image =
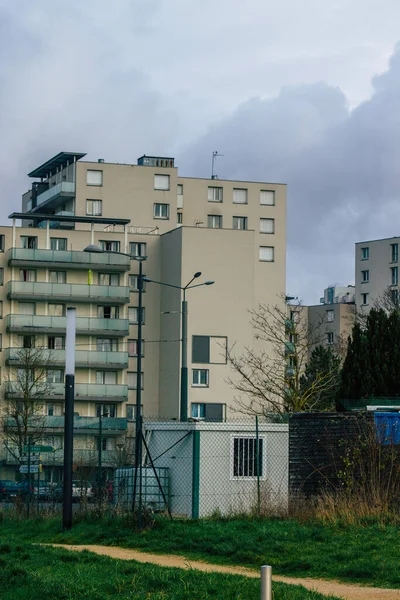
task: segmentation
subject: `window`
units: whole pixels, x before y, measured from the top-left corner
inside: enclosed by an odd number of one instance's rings
[[[170,176],[168,175],[156,175],[158,174],[154,175],[154,189],[157,190],[164,190],[166,191],[170,189]]]
[[[215,364],[226,364],[227,360],[227,337],[221,336],[198,336],[194,335],[192,338],[192,363]]]
[[[138,319],[139,311],[138,307],[130,307],[128,308],[128,312],[129,322],[132,324],[138,324]],[[145,322],[145,309],[143,306],[142,311],[142,317],[141,321],[143,325]]]
[[[134,274],[129,274],[129,283],[130,291],[139,291],[138,280],[138,275]],[[144,293],[146,290],[146,282],[142,281],[142,289]],[[145,277],[145,275],[142,276]]]
[[[366,283],[369,282],[369,270],[362,270],[361,273],[362,283]]]
[[[183,213],[179,212],[177,214],[177,222],[178,224],[182,224],[183,220]]]
[[[66,283],[66,272],[64,271],[50,271],[49,274],[49,281],[53,283]]]
[[[5,237],[4,235],[0,235],[0,252],[4,252],[5,246]]]
[[[236,230],[247,230],[247,217],[242,217],[234,216],[233,219],[233,229]]]
[[[119,241],[101,240],[100,240],[99,245],[100,243],[100,246],[103,251],[112,252],[120,252],[120,243]]]
[[[154,206],[154,218],[157,219],[169,219],[169,204],[165,204],[155,203]]]
[[[390,293],[392,302],[396,305],[398,305],[399,301],[399,290],[397,289],[393,289],[389,291],[391,292]]]
[[[178,209],[182,209],[183,207],[183,186],[182,184],[178,184],[177,187],[177,207]]]
[[[18,310],[19,314],[26,315],[35,315],[35,307],[36,307],[35,303],[27,302],[19,302],[18,305]]]
[[[101,416],[106,417],[115,418],[117,414],[117,405],[115,404],[96,404],[96,416],[99,417]]]
[[[98,318],[113,319],[118,319],[119,317],[119,306],[98,306],[97,309],[97,314]]]
[[[20,269],[20,281],[29,282],[35,282],[36,280],[36,270],[28,269]]]
[[[103,171],[101,170],[87,170],[87,185],[90,186],[102,186],[103,182]]]
[[[328,310],[326,311],[327,317],[327,321],[329,322],[333,322],[334,320],[334,310]]]
[[[63,381],[63,371],[60,369],[54,369],[52,370],[48,370],[47,373],[47,382],[50,383],[62,383]]]
[[[275,232],[275,219],[269,218],[261,218],[260,221],[260,231],[261,233],[270,234],[274,234]]]
[[[118,351],[118,340],[113,338],[97,338],[96,343],[96,350],[101,352],[114,351]]]
[[[296,310],[292,311],[290,311],[290,320],[294,322],[293,323],[297,324],[300,323],[300,311]]]
[[[194,419],[209,421],[214,422],[221,422],[225,421],[225,405],[217,403],[193,403],[191,406],[191,417]]]
[[[391,249],[391,262],[398,262],[398,243],[396,243],[390,245]]]
[[[96,384],[101,384],[105,385],[106,384],[115,385],[117,382],[117,372],[115,371],[96,371]]]
[[[205,404],[195,403],[191,405],[191,414],[192,418],[199,419],[205,419]]]
[[[209,383],[209,370],[207,369],[193,369],[192,372],[192,387],[208,387]]]
[[[398,285],[398,268],[397,266],[395,267],[391,267],[390,272],[391,270],[391,285]]]
[[[361,259],[364,260],[368,260],[369,258],[369,247],[364,247],[362,248],[361,249]]]
[[[4,284],[4,268],[0,268],[0,286],[3,286]]]
[[[98,285],[118,286],[119,284],[119,274],[117,273],[98,273]]]
[[[48,349],[61,350],[65,348],[65,338],[61,336],[49,336],[48,339]]]
[[[63,406],[60,404],[56,404],[50,403],[48,404],[47,405],[47,415],[50,416],[62,416],[63,412]]]
[[[87,200],[86,203],[86,215],[93,216],[101,216],[102,214],[102,201],[100,200]]]
[[[222,228],[222,216],[216,215],[208,215],[208,227],[211,228]]]
[[[126,418],[129,420],[134,420],[136,415],[136,406],[132,404],[126,404]]]
[[[240,189],[236,188],[234,189],[233,190],[233,203],[238,204],[247,204],[247,189]]]
[[[263,460],[263,438],[247,437],[233,437],[233,463],[232,474],[234,478],[244,477],[253,478],[258,476],[262,477],[264,469]]]
[[[65,308],[65,304],[57,304],[49,303],[48,308],[48,314],[51,316],[65,316],[66,312]]]
[[[273,262],[274,260],[274,247],[266,246],[261,246],[259,249],[259,260],[262,261],[269,262]]]
[[[327,332],[327,343],[328,345],[332,345],[334,342],[334,333],[332,332]]]
[[[20,238],[21,244],[21,248],[28,249],[37,249],[37,237],[33,236],[21,236]]]
[[[147,255],[147,252],[146,247],[147,249],[146,243],[142,242],[130,242],[130,254],[135,257],[143,257]]]
[[[137,357],[138,355],[138,340],[136,339],[129,339],[128,342],[128,353],[129,357]],[[141,348],[141,355],[143,358],[144,354],[144,342],[142,339]]]
[[[211,202],[223,202],[223,188],[221,187],[208,187],[208,201]]]
[[[127,375],[127,380],[128,388],[131,389],[136,390],[137,388],[137,372],[128,372]],[[144,387],[144,383],[143,372],[141,372],[141,388],[143,391]]]
[[[66,251],[67,249],[67,238],[50,238],[50,249],[56,251]]]
[[[273,191],[261,190],[260,193],[260,203],[261,205],[265,205],[274,206],[275,204],[275,192]]]
[[[0,319],[3,318],[3,301],[0,301]]]
[[[367,304],[368,306],[369,294],[367,293],[362,293],[361,295],[362,305],[366,306]]]
[[[22,348],[28,349],[36,347],[35,346],[35,336],[27,335],[22,335],[20,336],[19,337],[19,346]]]

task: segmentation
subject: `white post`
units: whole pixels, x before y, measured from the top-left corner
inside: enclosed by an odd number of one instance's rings
[[[261,600],[272,600],[272,566],[261,566]]]

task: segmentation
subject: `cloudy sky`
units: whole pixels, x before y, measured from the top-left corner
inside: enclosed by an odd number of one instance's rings
[[[0,223],[7,223],[7,215],[20,207],[20,194],[28,188],[27,172],[60,150],[85,151],[92,160],[101,157],[114,162],[132,162],[143,153],[175,155],[181,174],[189,176],[209,176],[212,149],[222,153],[217,172],[220,177],[288,182],[288,293],[299,295],[307,302],[316,304],[325,286],[337,282],[354,282],[354,241],[400,235],[400,45],[400,2],[396,0],[332,0],[281,0],[275,3],[268,0],[204,0],[195,3],[188,0],[83,0],[69,3],[62,0],[0,0],[0,168],[1,174]]]

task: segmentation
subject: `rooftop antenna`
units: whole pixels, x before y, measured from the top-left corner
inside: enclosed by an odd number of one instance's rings
[[[224,156],[217,151],[213,151],[212,156],[212,172],[211,179],[218,179],[218,175],[214,173],[215,162],[217,157],[221,157]]]

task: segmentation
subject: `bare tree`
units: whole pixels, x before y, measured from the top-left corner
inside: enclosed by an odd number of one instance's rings
[[[111,458],[110,462],[117,468],[131,466],[134,464],[134,458],[135,450],[134,437],[128,434],[123,435],[116,440],[115,448],[111,451]]]
[[[280,413],[295,412],[315,409],[321,394],[337,385],[337,371],[316,373],[314,381],[308,387],[302,386],[301,378],[313,349],[325,339],[326,333],[323,318],[311,323],[308,321],[307,308],[300,303],[287,305],[284,296],[276,306],[259,305],[257,309],[250,312],[252,326],[261,348],[246,347],[242,354],[236,356],[234,347],[228,348],[228,362],[236,377],[229,378],[228,382],[239,395],[235,399],[239,411],[248,414],[255,414],[267,416],[271,413]]]

